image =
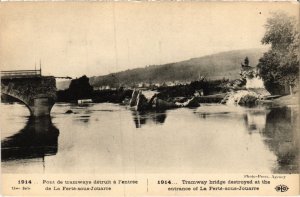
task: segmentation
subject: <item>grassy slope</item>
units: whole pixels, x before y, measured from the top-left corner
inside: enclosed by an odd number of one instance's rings
[[[198,79],[199,75],[204,76],[210,79],[219,79],[224,78],[234,79],[239,78],[240,65],[246,56],[248,56],[250,61],[250,66],[257,66],[258,60],[266,50],[258,49],[249,49],[247,50],[239,50],[224,52],[192,59],[188,60],[169,64],[148,66],[144,68],[140,68],[128,70],[116,73],[114,73],[114,78],[110,75],[100,76],[90,78],[91,85],[95,86],[110,85],[118,83],[118,79],[122,84],[130,84],[144,82],[161,83],[167,81],[190,81]]]

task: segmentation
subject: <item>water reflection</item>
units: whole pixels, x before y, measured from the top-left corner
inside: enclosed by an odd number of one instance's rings
[[[42,118],[29,118],[26,126],[22,129],[16,134],[12,136],[6,138],[2,140],[1,144],[2,152],[1,150],[2,156],[2,161],[16,160],[19,159],[42,158],[48,155],[54,155],[57,153],[58,139],[59,131],[52,123],[50,117],[44,117]]]
[[[288,107],[281,107],[279,108],[272,108],[271,110],[257,111],[251,111],[246,114],[244,118],[249,134],[251,134],[255,132],[259,132],[263,137],[263,141],[276,156],[277,158],[276,164],[273,167],[274,173],[283,173],[298,172],[298,151],[299,153],[297,142],[298,144],[297,127],[297,120],[298,115],[296,110]]]
[[[204,110],[196,112],[194,113],[203,119],[212,118],[223,116],[223,119],[229,121],[232,119],[237,119],[242,118],[244,121],[244,126],[249,135],[256,134],[261,135],[261,141],[265,144],[266,148],[270,150],[275,156],[275,160],[269,162],[273,163],[272,164],[271,169],[273,173],[297,173],[299,170],[299,135],[297,132],[299,127],[298,118],[298,108],[284,107],[274,107],[270,108],[266,107],[259,107],[255,108],[242,108],[237,112],[231,111],[231,113],[227,113],[227,108],[220,110],[213,110],[209,114]],[[257,154],[261,154],[258,151]]]
[[[249,134],[256,133],[261,133],[265,131],[266,123],[266,119],[267,115],[270,111],[271,110],[262,109],[264,110],[258,109],[256,110],[251,110],[247,112],[244,116],[245,125],[249,133]]]
[[[273,167],[274,173],[284,173],[297,172],[299,169],[298,163],[299,159],[298,157],[299,153],[299,137],[297,131],[298,125],[298,111],[295,109],[287,107],[282,107],[280,108],[274,108],[267,114],[265,130],[262,134],[265,139],[265,143],[267,144],[271,151],[273,151],[277,158],[277,165]]]
[[[166,111],[143,111],[141,112],[133,110],[132,113],[133,118],[136,128],[141,128],[143,124],[144,125],[148,123],[162,124],[165,122],[166,118]]]
[[[173,173],[180,171],[188,173],[296,173],[298,168],[297,160],[299,135],[296,128],[297,124],[298,108],[284,108],[258,107],[254,108],[236,107],[214,104],[202,106],[196,109],[179,108],[174,110],[141,112],[131,111],[123,106],[104,103],[82,108],[68,104],[56,104],[52,112],[54,127],[50,119],[42,120],[29,120],[25,128],[21,129],[24,125],[26,108],[15,104],[2,106],[7,113],[2,118],[4,123],[2,135],[2,169],[4,173],[15,173],[38,172],[42,170],[46,173],[158,173],[162,172]],[[72,110],[74,113],[66,114],[66,110]],[[43,169],[40,161],[43,158]],[[50,157],[43,157],[47,155],[54,155]]]
[[[90,115],[81,115],[75,120],[78,120],[84,122],[84,123],[88,123],[90,119]]]

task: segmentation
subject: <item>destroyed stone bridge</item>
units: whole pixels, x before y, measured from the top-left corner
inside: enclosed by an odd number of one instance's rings
[[[55,103],[56,97],[56,82],[54,76],[41,76],[41,69],[39,70],[29,70],[7,71],[1,71],[1,93],[15,98],[25,104],[30,111],[30,115],[36,117],[45,116],[49,116],[52,108]]]

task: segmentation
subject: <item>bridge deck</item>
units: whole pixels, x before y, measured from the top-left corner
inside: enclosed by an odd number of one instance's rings
[[[12,71],[1,71],[1,78],[3,79],[20,78],[32,78],[41,77],[41,70],[16,70]]]

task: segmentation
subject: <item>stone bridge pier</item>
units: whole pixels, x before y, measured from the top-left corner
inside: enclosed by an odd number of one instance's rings
[[[30,112],[30,115],[36,117],[45,116],[49,116],[52,108],[55,103],[56,97],[56,86],[55,77],[51,76],[39,76],[41,77],[27,78],[1,78],[1,93],[13,97],[17,99],[26,105]]]

